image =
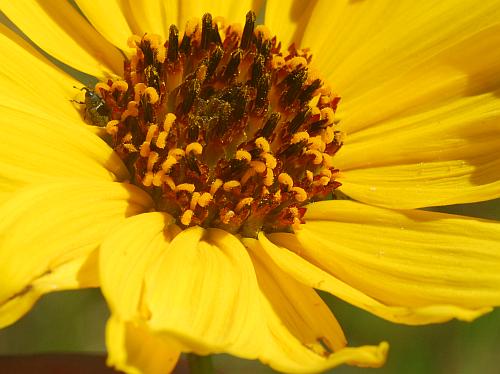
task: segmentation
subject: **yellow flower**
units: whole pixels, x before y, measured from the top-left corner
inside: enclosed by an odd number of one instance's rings
[[[420,324],[443,322],[454,318],[470,321],[500,304],[500,228],[497,222],[423,211],[418,208],[489,200],[500,197],[500,27],[500,4],[496,1],[451,0],[445,1],[265,1],[265,24],[283,44],[310,48],[314,66],[342,98],[333,122],[323,108],[334,108],[335,96],[325,89],[309,109],[326,126],[317,142],[308,140],[311,132],[290,134],[289,143],[307,145],[294,165],[315,164],[321,174],[305,174],[304,178],[328,177],[322,185],[337,189],[354,200],[328,200],[306,204],[305,216],[301,203],[317,194],[288,173],[270,174],[284,158],[276,160],[265,138],[255,141],[261,160],[242,147],[236,159],[252,163],[252,176],[263,175],[259,182],[268,187],[280,185],[275,197],[286,215],[248,225],[256,199],[241,198],[226,212],[221,207],[244,183],[243,179],[211,182],[215,189],[194,195],[199,184],[167,177],[190,154],[199,155],[207,145],[190,143],[166,155],[158,150],[173,149],[158,133],[184,121],[163,113],[164,124],[150,124],[159,112],[143,113],[161,99],[161,84],[171,84],[176,72],[166,73],[167,83],[154,68],[142,78],[130,77],[138,98],[123,111],[103,128],[104,122],[117,114],[97,112],[101,99],[86,107],[87,125],[74,101],[76,80],[56,67],[34,47],[5,26],[1,26],[2,134],[0,138],[0,326],[7,326],[27,312],[40,296],[50,291],[100,286],[112,312],[106,331],[109,364],[130,373],[158,373],[172,370],[181,351],[202,354],[225,352],[244,358],[257,359],[284,372],[316,372],[345,363],[363,366],[380,366],[385,360],[387,344],[349,348],[338,322],[313,289],[326,291],[380,317],[397,323]],[[104,2],[76,0],[80,13],[71,3],[43,1],[1,2],[2,11],[31,41],[53,58],[106,83],[86,95],[104,95],[110,89],[118,102],[123,84],[107,85],[122,76],[123,53],[137,63],[144,63],[148,56],[131,57],[143,42],[128,37],[154,31],[168,40],[170,24],[185,25],[187,20],[207,12],[239,23],[249,8],[258,11],[260,1],[240,0],[236,2],[112,1]],[[272,85],[271,94],[286,96],[281,115],[295,115],[297,95],[289,86]],[[287,74],[300,69],[310,52],[291,49]],[[139,135],[121,133],[127,116],[148,124]],[[194,91],[186,84],[178,90],[183,106]],[[210,206],[219,219],[209,220],[196,210]],[[312,67],[297,87],[303,91],[314,75]],[[154,195],[156,182],[176,198]],[[209,68],[196,70],[191,82],[204,79]],[[207,118],[221,118],[226,104],[221,104]],[[218,25],[223,35],[231,35],[215,17],[208,28]],[[155,181],[154,166],[162,159],[162,172]],[[330,144],[343,147],[330,159],[335,150],[322,149]],[[140,145],[126,142],[135,136],[143,137]],[[224,199],[215,197],[217,188],[226,193]],[[249,34],[241,27],[237,42]],[[161,43],[153,49],[161,55]],[[249,83],[258,93],[258,83]],[[182,111],[192,114],[188,105]]]

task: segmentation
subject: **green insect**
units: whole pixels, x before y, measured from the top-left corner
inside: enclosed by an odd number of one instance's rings
[[[91,125],[101,127],[105,127],[110,119],[111,110],[110,109],[103,99],[92,90],[86,87],[83,87],[79,90],[85,90],[85,100],[84,102],[73,100],[72,101],[80,104],[85,105],[85,109],[84,120]]]

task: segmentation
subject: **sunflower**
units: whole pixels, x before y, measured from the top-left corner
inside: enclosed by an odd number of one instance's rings
[[[1,9],[19,33],[2,24],[2,101],[0,240],[0,326],[11,324],[27,312],[41,295],[52,291],[100,286],[112,312],[105,331],[109,365],[130,373],[163,373],[173,369],[182,351],[203,355],[224,352],[243,358],[258,359],[277,370],[288,372],[316,372],[345,363],[362,366],[381,366],[385,360],[388,345],[349,347],[336,319],[314,289],[325,291],[391,322],[417,325],[456,319],[471,321],[500,304],[500,228],[497,222],[419,210],[428,207],[490,200],[500,196],[500,49],[500,4],[496,1],[314,1],[265,1],[241,0],[237,2],[114,1],[102,2],[75,0],[76,4],[57,1],[2,2]],[[84,87],[66,71],[81,72],[100,81],[93,87]],[[263,9],[266,26],[257,26],[255,14]]]

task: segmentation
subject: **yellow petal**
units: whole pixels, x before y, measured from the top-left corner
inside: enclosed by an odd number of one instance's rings
[[[1,308],[2,315],[0,319],[3,323],[9,323],[26,311],[40,294],[58,289],[71,288],[95,284],[95,269],[82,270],[93,261],[90,255],[99,245],[112,228],[127,216],[136,214],[151,207],[152,203],[148,195],[134,186],[108,182],[90,182],[75,179],[73,181],[41,184],[21,190],[0,207],[0,275],[0,305],[6,308],[5,313]],[[16,297],[24,300],[17,301]],[[88,271],[93,271],[89,276]],[[16,305],[20,310],[16,311]]]
[[[489,311],[488,308],[475,311],[469,311],[453,306],[435,306],[415,308],[387,305],[369,296],[332,275],[300,256],[304,249],[294,234],[281,233],[269,234],[267,239],[262,233],[259,237],[262,247],[278,266],[297,280],[311,287],[328,292],[356,306],[383,318],[394,322],[408,324],[419,324],[440,322],[444,321],[442,315],[460,315],[460,319],[471,320]]]
[[[154,331],[162,333],[181,342],[185,350],[201,354],[225,352],[241,357],[254,359],[261,348],[262,338],[267,332],[264,326],[260,306],[260,295],[254,270],[247,252],[239,240],[227,232],[217,229],[203,229],[198,226],[183,231],[173,239],[169,246],[146,274],[145,299],[151,314],[149,325]]]
[[[341,328],[328,308],[321,299],[311,287],[302,285],[279,268],[273,261],[259,242],[253,239],[243,239],[243,243],[249,249],[262,295],[262,304],[267,316],[267,326],[269,330],[269,342],[264,345],[259,355],[260,360],[277,370],[285,372],[317,372],[346,363],[365,366],[378,366],[384,362],[386,345],[375,347],[345,348],[346,342]]]
[[[309,205],[305,223],[296,235],[302,246],[294,245],[292,240],[281,240],[279,244],[289,248],[324,272],[316,275],[311,267],[307,273],[315,276],[316,288],[326,287],[329,292],[337,294],[334,288],[336,277],[365,295],[357,294],[344,287],[338,296],[387,319],[412,324],[447,321],[452,318],[470,320],[490,310],[492,306],[500,305],[500,225],[495,222],[439,213],[406,210],[402,211],[387,210],[349,201],[326,201]],[[407,308],[408,314],[404,315],[400,310],[391,311],[373,303],[367,296],[387,306]],[[327,278],[324,271],[333,277]],[[296,263],[289,268],[297,267]]]
[[[162,374],[171,372],[174,368],[178,360],[180,353],[174,344],[165,341],[165,339],[154,336],[144,325],[132,322],[124,322],[114,315],[107,321],[106,332],[106,344],[108,352],[107,364],[114,367],[119,370],[131,374]]]
[[[306,27],[315,28],[316,25],[309,23],[310,16],[316,2],[310,1],[278,0],[267,0],[265,12],[265,25],[269,27],[272,35],[276,35],[278,40],[282,42],[282,50],[286,50],[292,43],[296,43],[296,46],[308,47],[300,44]]]
[[[168,247],[170,240],[181,230],[173,224],[173,218],[165,213],[151,212],[128,218],[111,234],[103,242],[100,249],[100,276],[101,288],[113,314],[122,320],[130,320],[139,316],[142,298],[144,276],[148,268]]]
[[[133,34],[137,34],[140,32],[134,23],[133,18],[128,7],[124,2],[117,0],[100,1],[98,2],[91,0],[74,0],[84,15],[95,28],[104,38],[115,46],[124,51],[128,51],[127,40]]]
[[[371,204],[401,209],[482,201],[500,197],[500,97],[496,94],[485,94],[478,96],[458,99],[443,107],[400,119],[396,119],[346,137],[346,144],[335,157],[335,166],[342,170],[338,180],[343,184],[341,190],[352,198]]]
[[[477,87],[475,79],[479,79],[484,87],[492,84],[491,79],[495,79],[492,68],[499,71],[498,52],[490,46],[498,44],[498,27],[495,39],[485,38],[486,34],[494,38],[495,32],[491,27],[498,26],[500,17],[500,6],[496,0],[488,0],[478,3],[474,0],[437,2],[430,0],[419,1],[403,0],[397,3],[387,0],[374,2],[341,0],[334,2],[318,1],[311,15],[310,24],[304,35],[303,45],[312,48],[319,68],[330,77],[335,87],[345,99],[342,111],[359,120],[362,116],[363,123],[349,124],[349,133],[354,127],[370,125],[376,118],[383,119],[390,112],[400,112],[417,107],[417,101],[428,100],[434,101],[443,100],[468,91],[468,82]],[[481,59],[471,57],[480,55]],[[478,54],[480,50],[487,53]]]
[[[141,35],[145,33],[149,33],[158,34],[162,36],[165,41],[168,38],[170,25],[174,24],[174,25],[178,26],[178,1],[170,0],[130,0],[126,3],[129,6],[134,19],[141,31]]]
[[[226,22],[226,26],[232,23],[239,23],[243,25],[245,22],[245,16],[248,11],[252,10],[258,13],[262,4],[262,0],[222,1],[200,0],[196,0],[194,1],[182,1],[178,3],[178,26],[180,30],[183,30],[187,21],[193,18],[201,19],[201,18],[206,12],[211,13],[213,17],[219,16],[224,18]]]
[[[299,372],[311,372],[311,364],[322,368],[358,359],[366,363],[381,362],[384,348],[367,347],[342,353],[343,360],[326,361],[321,354],[325,353],[325,346],[333,350],[341,350],[345,343],[342,331],[328,309],[312,289],[302,286],[275,267],[270,269],[268,259],[254,257],[257,274],[262,276],[258,283],[268,298],[272,298],[273,318],[272,332],[268,328],[261,307],[261,295],[256,282],[254,271],[244,247],[235,237],[221,230],[194,228],[186,230],[176,236],[179,230],[167,215],[159,213],[147,213],[130,218],[102,244],[100,254],[101,286],[114,314],[108,325],[107,343],[110,350],[110,363],[121,369],[135,370],[126,365],[127,357],[140,355],[140,361],[147,362],[154,360],[146,352],[133,346],[123,347],[123,333],[132,329],[159,346],[165,345],[199,353],[226,352],[247,358],[258,358],[274,367]],[[295,344],[283,343],[281,339],[295,338]],[[315,339],[322,336],[322,343]],[[299,360],[295,357],[300,352]]]
[[[128,171],[120,159],[106,143],[80,126],[54,119],[50,120],[0,106],[0,124],[2,128],[2,135],[0,141],[0,183],[2,195],[26,184],[35,183],[52,178],[84,178],[98,180],[128,179]]]
[[[10,325],[16,321],[29,311],[35,302],[45,293],[71,289],[75,289],[93,287],[97,287],[99,283],[97,268],[97,251],[93,251],[86,255],[79,256],[74,259],[64,263],[32,281],[32,283],[0,305],[0,328]]]
[[[405,117],[448,105],[461,98],[466,98],[491,92],[498,92],[500,85],[498,79],[500,72],[500,52],[490,46],[500,44],[500,25],[495,25],[480,31],[473,35],[453,44],[443,46],[443,50],[426,60],[416,62],[416,66],[400,75],[395,74],[393,79],[388,79],[380,84],[374,84],[364,88],[362,93],[344,94],[340,89],[336,87],[344,98],[343,104],[339,106],[340,111],[338,116],[341,120],[341,126],[347,133],[352,134],[363,129],[385,124],[385,121],[398,117],[404,121]],[[414,62],[408,61],[405,66],[412,66]]]
[[[302,285],[280,269],[265,252],[257,239],[243,239],[243,243],[250,252],[260,289],[273,306],[276,313],[280,316],[282,323],[303,345],[321,355],[327,355],[342,348],[346,345],[346,340],[339,324],[327,306],[311,287]]]
[[[18,27],[37,45],[51,55],[70,66],[91,75],[101,77],[113,73],[117,74],[122,71],[123,59],[117,49],[103,39],[101,35],[87,22],[69,2],[63,2],[56,0],[50,0],[38,1],[30,0],[28,1],[2,1],[2,10],[11,21]],[[9,54],[9,50],[5,48],[3,53]]]
[[[2,105],[24,111],[37,114],[46,118],[56,117],[73,121],[81,121],[82,116],[75,104],[71,102],[79,92],[73,86],[82,84],[57,68],[23,39],[3,25],[0,25],[0,42],[4,50],[0,57],[0,79],[3,88],[0,95]]]

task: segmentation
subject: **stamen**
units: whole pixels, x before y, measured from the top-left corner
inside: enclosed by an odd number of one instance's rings
[[[241,39],[240,48],[244,50],[245,50],[250,46],[251,38],[252,40],[255,25],[256,17],[255,13],[251,11],[249,11],[246,16],[246,21]]]
[[[85,113],[93,118],[89,122],[105,129],[115,150],[130,170],[131,181],[151,195],[159,211],[167,211],[182,226],[218,227],[239,235],[255,237],[261,229],[267,232],[297,230],[304,223],[305,203],[325,198],[339,185],[333,157],[342,145],[343,137],[336,127],[335,110],[340,99],[310,67],[311,55],[307,50],[299,50],[293,45],[286,51],[266,26],[256,25],[256,15],[249,11],[244,27],[233,25],[225,26],[224,20],[207,13],[202,18],[189,20],[181,40],[177,26],[170,26],[168,40],[164,43],[158,35],[147,33],[143,37],[133,36],[127,42],[135,53],[124,64],[124,78],[97,83],[94,90],[86,89]]]
[[[188,144],[186,148],[186,154],[188,154],[192,153],[196,155],[198,155],[202,154],[202,152],[203,148],[201,144],[197,142],[193,142],[193,143]]]
[[[230,180],[232,181],[225,182],[223,185],[223,187],[224,191],[228,192],[235,188],[239,187],[241,186],[240,182],[239,182],[235,180]]]
[[[181,219],[181,223],[185,226],[189,226],[190,223],[194,213],[192,210],[188,209],[182,215]]]
[[[175,25],[171,25],[169,31],[168,53],[167,55],[168,61],[172,63],[176,61],[178,57],[179,48],[178,41],[179,32],[176,26]]]
[[[196,187],[192,184],[187,183],[183,183],[176,186],[176,190],[177,192],[182,191],[186,191],[190,193],[191,194],[194,192],[195,188]]]

